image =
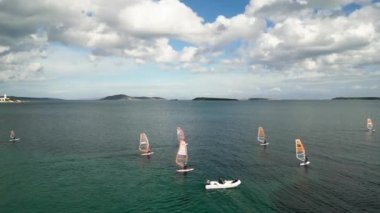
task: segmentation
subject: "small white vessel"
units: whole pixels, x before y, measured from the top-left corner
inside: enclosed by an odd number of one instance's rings
[[[220,177],[218,181],[213,181],[207,180],[206,184],[205,185],[205,189],[220,189],[233,188],[238,186],[242,183],[241,182],[239,179],[229,180],[225,180],[221,178]]]
[[[149,141],[145,133],[140,133],[139,148],[140,153],[141,151],[141,155],[146,156],[153,155],[151,154],[155,153],[150,150],[150,146]]]
[[[310,162],[307,157],[306,154],[305,149],[300,139],[296,139],[295,142],[296,154],[296,158],[301,161],[300,166],[305,166],[310,164]]]

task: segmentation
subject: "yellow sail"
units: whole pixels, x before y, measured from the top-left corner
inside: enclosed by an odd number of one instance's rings
[[[265,132],[263,128],[264,127],[259,127],[258,130],[257,136],[257,140],[262,143],[265,142]]]
[[[295,141],[296,155],[297,159],[302,160],[300,161],[305,161],[305,150],[303,145],[300,139],[296,139]]]
[[[373,130],[373,124],[372,119],[368,118],[367,119],[367,129],[369,130]]]

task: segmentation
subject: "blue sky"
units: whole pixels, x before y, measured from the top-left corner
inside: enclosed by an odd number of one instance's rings
[[[107,3],[100,0],[68,1],[60,2],[37,0],[32,4],[25,0],[0,0],[0,93],[19,96],[52,97],[71,99],[97,98],[114,94],[125,94],[133,96],[157,96],[168,98],[191,99],[198,96],[223,97],[245,99],[253,97],[265,97],[275,99],[324,99],[339,96],[378,96],[380,89],[377,82],[380,82],[380,60],[377,55],[380,50],[380,1],[364,0],[357,1],[341,0],[322,1],[318,0],[238,1],[220,0],[216,1],[188,0],[114,0]]]

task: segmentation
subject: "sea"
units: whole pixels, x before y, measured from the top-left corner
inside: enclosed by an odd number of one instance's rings
[[[12,104],[0,104],[0,212],[10,213],[17,212],[216,212],[380,212],[380,130],[371,133],[366,130],[366,120],[371,117],[375,124],[380,122],[380,101],[360,100],[345,100],[287,101],[283,100],[263,101],[168,101],[146,100],[142,101],[47,101]],[[184,174],[176,173],[175,157],[178,147],[176,127],[183,127],[188,145],[189,163],[195,170]],[[216,180],[220,177],[226,179],[240,178],[242,184],[235,189],[206,190],[204,185],[207,180]],[[311,164],[306,167],[300,166],[295,154],[295,138],[301,138]],[[138,141],[140,132],[146,132],[154,154],[149,158],[138,153]],[[268,146],[260,146],[257,141],[257,130],[259,126],[264,127],[267,137]],[[18,142],[9,142],[9,133],[12,128],[20,138]]]

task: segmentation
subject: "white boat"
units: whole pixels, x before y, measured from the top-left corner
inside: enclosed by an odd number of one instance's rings
[[[205,185],[205,189],[220,189],[233,188],[238,186],[242,183],[241,182],[239,179],[229,180],[224,180],[221,178],[220,177],[218,181],[210,181],[208,180]]]
[[[150,155],[154,153],[150,150],[150,146],[149,141],[145,133],[140,133],[139,146],[139,150],[141,153],[141,155]]]
[[[191,168],[187,166],[188,161],[188,157],[187,146],[188,145],[185,140],[180,140],[179,142],[179,146],[176,157],[175,161],[178,166],[182,168],[175,170],[180,173],[183,172],[188,172],[194,170],[194,168]],[[178,127],[177,129],[177,136],[178,134]]]
[[[268,143],[267,143],[264,129],[262,128],[264,127],[259,127],[258,129],[257,140],[259,141],[260,145],[265,145],[263,146],[270,144]]]
[[[374,128],[374,124],[371,118],[367,118],[367,127],[368,131],[375,131]]]
[[[296,139],[295,142],[296,154],[296,158],[301,161],[300,166],[310,165],[310,161],[308,159],[306,155],[305,149],[300,139]]]

